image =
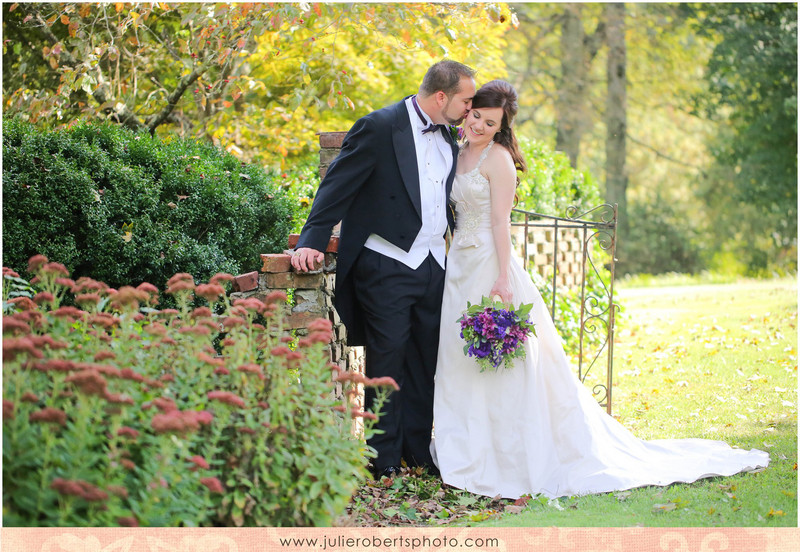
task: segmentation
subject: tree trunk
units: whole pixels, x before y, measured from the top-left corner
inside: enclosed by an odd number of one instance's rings
[[[606,125],[607,129],[606,146],[606,199],[608,204],[618,204],[618,242],[617,251],[620,251],[619,242],[623,242],[628,233],[626,192],[628,181],[626,170],[626,133],[627,129],[626,114],[627,101],[626,80],[625,6],[621,3],[610,3],[605,6],[606,24],[606,39],[608,47],[607,70]],[[624,263],[624,254],[619,257]]]
[[[605,34],[605,23],[601,20],[592,34],[585,34],[582,17],[583,4],[566,3],[562,17],[560,41],[561,51],[561,77],[556,97],[557,125],[556,149],[567,154],[573,169],[577,167],[582,135],[591,127],[592,122],[586,110],[589,68],[603,42]]]
[[[584,61],[584,33],[581,17],[582,4],[573,3],[565,3],[561,32],[561,81],[556,101],[557,121],[556,149],[567,154],[572,167],[577,167],[583,123],[584,99],[586,76],[586,67]]]

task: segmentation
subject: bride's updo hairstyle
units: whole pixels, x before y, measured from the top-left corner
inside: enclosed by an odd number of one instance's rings
[[[488,108],[502,108],[503,114],[501,129],[495,136],[494,141],[505,147],[510,153],[518,171],[523,172],[527,171],[527,165],[518,145],[513,129],[513,122],[518,110],[518,96],[516,91],[510,83],[499,79],[488,82],[481,87],[473,98],[471,106],[473,109]]]

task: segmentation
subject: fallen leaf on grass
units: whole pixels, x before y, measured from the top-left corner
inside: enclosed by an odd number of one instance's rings
[[[771,510],[767,513],[767,517],[785,516],[787,514],[781,510],[777,510],[777,511],[772,508],[769,509]]]
[[[529,496],[523,496],[514,501],[514,506],[526,506],[529,501],[532,498]]]
[[[524,510],[524,506],[518,506],[510,505],[505,507],[504,512],[507,513],[514,514],[518,514]]]
[[[474,522],[479,522],[484,521],[494,516],[498,515],[498,512],[494,510],[486,510],[473,515],[469,519]]]
[[[664,504],[654,504],[652,509],[653,513],[658,513],[672,511],[677,509],[677,504],[672,502]]]

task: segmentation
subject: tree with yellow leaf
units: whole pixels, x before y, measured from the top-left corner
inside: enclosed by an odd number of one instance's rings
[[[4,114],[53,125],[65,125],[82,118],[110,119],[135,129],[176,131],[182,136],[209,137],[246,160],[257,158],[269,165],[280,165],[285,157],[309,153],[318,130],[346,130],[355,119],[372,109],[415,91],[409,88],[432,62],[448,56],[477,67],[487,79],[505,76],[502,34],[516,22],[513,14],[505,4],[446,4],[205,3],[22,3],[3,6],[4,56]]]
[[[505,44],[502,37],[514,19],[508,8],[492,6],[425,4],[321,4],[298,25],[288,28],[286,33],[265,33],[257,39],[258,46],[249,63],[253,86],[240,111],[224,113],[219,134],[236,135],[242,149],[253,151],[263,162],[275,159],[258,144],[273,144],[282,157],[303,155],[315,141],[316,132],[347,130],[359,117],[415,92],[417,84],[431,64],[445,57],[461,61],[478,69],[478,81],[506,76],[502,54]]]

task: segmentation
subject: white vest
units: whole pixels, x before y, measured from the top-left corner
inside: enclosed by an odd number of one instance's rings
[[[414,269],[418,268],[430,253],[443,269],[445,265],[446,250],[444,235],[447,228],[446,208],[447,210],[446,181],[453,164],[452,147],[438,129],[423,135],[421,131],[429,125],[428,121],[423,122],[414,108],[411,97],[405,100],[409,115],[415,144],[416,158],[419,175],[421,205],[422,225],[418,234],[409,251],[407,252],[375,234],[370,235],[365,244],[366,247],[398,261]]]

